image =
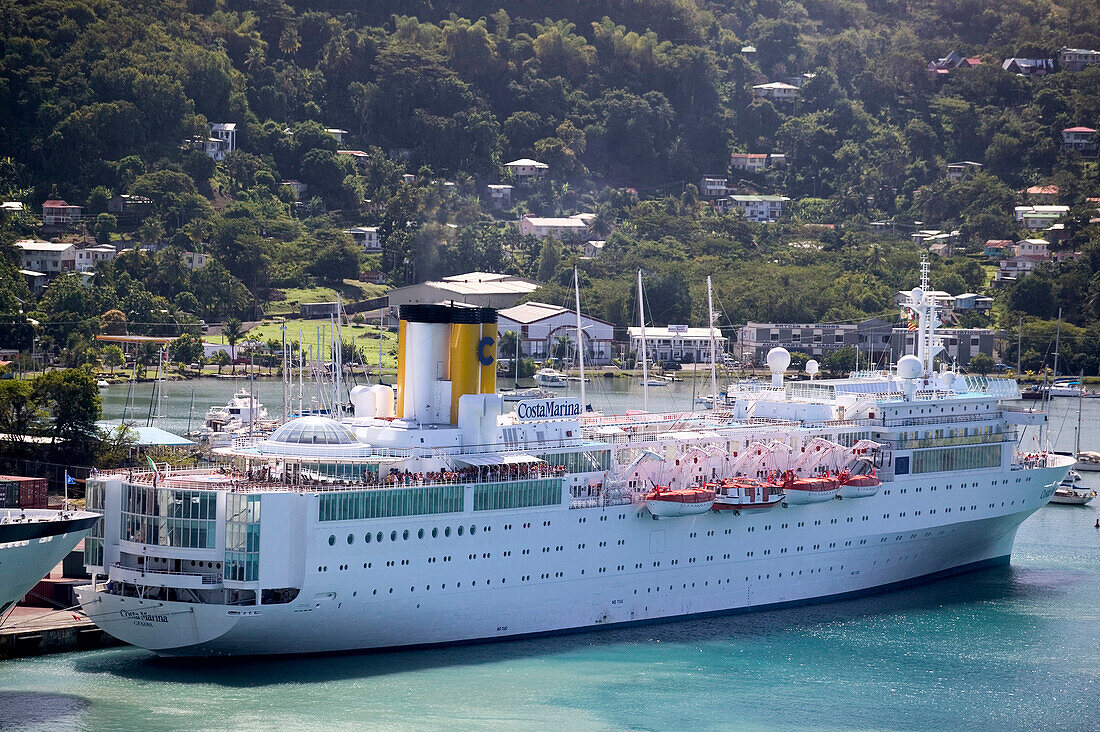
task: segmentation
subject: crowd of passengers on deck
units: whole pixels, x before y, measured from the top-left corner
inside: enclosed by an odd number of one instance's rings
[[[385,476],[371,471],[364,467],[358,475],[317,476],[299,472],[289,472],[282,468],[267,466],[242,470],[223,466],[218,468],[219,473],[248,484],[263,483],[289,483],[297,485],[357,485],[380,486],[442,484],[458,484],[474,482],[502,481],[559,477],[567,472],[566,466],[541,463],[535,463],[474,466],[435,471],[410,471],[392,467]]]

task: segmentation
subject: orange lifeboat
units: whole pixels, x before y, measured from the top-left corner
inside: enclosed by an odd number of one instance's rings
[[[840,486],[840,495],[844,498],[854,498],[871,496],[877,493],[882,483],[874,473],[868,474],[855,474],[843,473],[839,476]]]
[[[769,509],[782,502],[784,498],[782,485],[770,482],[766,483],[750,478],[737,478],[724,480],[717,488],[715,502],[712,508],[716,511],[758,512]]]
[[[788,472],[783,485],[787,503],[792,505],[822,502],[834,499],[840,493],[840,482],[838,476],[825,475],[799,478]]]
[[[645,504],[655,519],[679,517],[706,513],[713,506],[716,496],[715,491],[709,487],[699,487],[674,490],[666,487],[659,487],[645,496]]]

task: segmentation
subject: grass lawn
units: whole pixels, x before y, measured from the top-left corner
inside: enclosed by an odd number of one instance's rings
[[[300,310],[299,306],[303,303],[328,302],[335,302],[338,294],[336,288],[321,286],[305,288],[293,288],[284,290],[285,299],[273,301],[265,304],[265,312],[272,315],[297,314]],[[338,291],[345,303],[382,296],[389,290],[388,286],[362,282],[351,279],[346,279]]]
[[[288,342],[298,341],[300,328],[303,345],[307,348],[312,345],[316,352],[316,347],[319,329],[323,327],[325,331],[324,340],[331,340],[329,321],[325,319],[321,320],[287,319],[286,323],[265,322],[248,331],[246,338],[255,338],[265,342],[271,338],[282,343],[282,327],[286,325],[286,333]],[[362,362],[368,366],[378,366],[378,346],[379,328],[372,326],[352,324],[343,326],[341,330],[343,341],[352,342],[364,353]],[[383,335],[384,346],[382,363],[384,368],[396,368],[396,357],[389,352],[397,349],[397,334],[386,331]]]

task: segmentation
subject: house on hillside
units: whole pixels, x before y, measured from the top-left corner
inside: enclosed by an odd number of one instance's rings
[[[981,58],[973,57],[968,58],[963,56],[956,51],[952,51],[946,56],[928,63],[927,68],[928,73],[934,77],[939,76],[945,76],[955,69],[972,68],[981,65]]]
[[[725,195],[728,189],[728,178],[711,175],[707,175],[702,178],[699,188],[699,197],[706,199],[718,198]]]
[[[325,128],[325,132],[331,135],[336,139],[337,145],[343,145],[345,138],[349,133],[347,130],[336,128]]]
[[[1053,72],[1055,68],[1055,64],[1054,59],[1038,59],[1016,58],[1007,58],[1002,64],[1002,69],[1011,73],[1022,76],[1042,76]]]
[[[21,240],[14,243],[21,255],[21,269],[37,272],[50,276],[63,272],[74,271],[76,267],[76,248],[73,244],[26,240]]]
[[[954,310],[959,311],[965,311],[983,313],[987,313],[992,309],[993,303],[993,298],[972,293],[964,293],[954,297]]]
[[[514,188],[512,185],[502,184],[489,184],[487,187],[490,208],[496,210],[510,208],[512,204],[512,196]]]
[[[68,204],[66,201],[58,199],[44,201],[42,208],[42,217],[44,226],[58,227],[69,226],[80,222],[82,215],[82,207]]]
[[[987,240],[984,245],[983,250],[983,254],[988,257],[996,259],[1000,259],[1007,255],[1011,256],[1011,252],[1013,247],[1013,242],[1009,240]]]
[[[295,180],[281,180],[279,186],[285,186],[294,192],[296,199],[301,200],[308,189],[308,185],[302,182]]]
[[[791,101],[797,98],[798,92],[798,87],[782,82],[770,82],[768,83],[753,85],[752,89],[754,97],[784,102]]]
[[[519,159],[504,164],[504,168],[518,179],[531,179],[543,176],[548,172],[549,166],[544,163],[530,159]]]
[[[1059,205],[1028,205],[1023,206],[1016,206],[1014,212],[1016,222],[1024,225],[1024,227],[1032,231],[1036,231],[1048,228],[1070,211],[1069,206]]]
[[[382,251],[382,246],[379,238],[378,227],[368,226],[359,226],[343,230],[345,234],[350,235],[358,246],[366,253],[376,253]]]
[[[767,168],[768,164],[768,155],[761,153],[731,153],[731,167],[735,169],[753,172],[761,171]]]
[[[342,149],[338,149],[336,154],[351,158],[355,164],[357,169],[363,170],[367,167],[369,160],[369,155],[365,152],[360,150]]]
[[[748,220],[758,222],[775,222],[782,216],[790,200],[787,196],[771,195],[733,195],[728,197],[731,207],[741,209]]]
[[[962,180],[972,173],[979,172],[983,166],[981,163],[970,161],[961,161],[947,164],[947,179],[952,182],[958,182]]]
[[[1019,192],[1028,201],[1035,204],[1050,204],[1057,200],[1059,194],[1059,190],[1058,186],[1052,185],[1037,185],[1028,187]]]
[[[76,249],[75,254],[75,270],[79,272],[89,272],[94,270],[99,263],[113,261],[117,254],[115,247],[104,245]]]
[[[1095,129],[1082,126],[1075,126],[1077,127],[1067,128],[1062,131],[1063,140],[1063,149],[1081,152],[1097,152],[1097,130]]]
[[[222,141],[224,144],[224,155],[227,155],[237,149],[236,140],[237,127],[235,123],[209,123],[210,134],[210,138]]]
[[[129,217],[135,219],[144,219],[152,212],[153,201],[145,196],[122,194],[112,196],[107,203],[107,211],[113,215]]]
[[[1064,71],[1077,72],[1082,71],[1089,66],[1100,65],[1100,51],[1090,49],[1070,48],[1062,47],[1058,53],[1058,65],[1060,70]]]
[[[994,279],[994,283],[1010,282],[1029,275],[1042,260],[1027,256],[1017,255],[1001,260],[996,274]]]
[[[588,220],[592,214],[579,214],[568,217],[537,217],[528,214],[518,221],[519,233],[524,236],[530,235],[542,240],[552,236],[560,241],[577,240],[588,234]]]

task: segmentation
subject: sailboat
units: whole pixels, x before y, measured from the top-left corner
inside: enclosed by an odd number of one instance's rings
[[[1076,470],[1071,469],[1067,475],[1059,484],[1050,499],[1050,503],[1065,505],[1087,505],[1097,496],[1097,492],[1093,489],[1086,486],[1080,485],[1082,478]],[[1074,456],[1079,462],[1081,453],[1080,446],[1082,423],[1082,393],[1078,390],[1078,420],[1075,438]]]

